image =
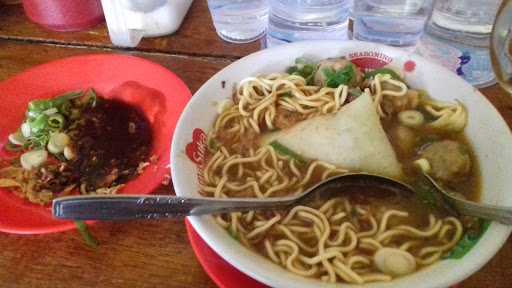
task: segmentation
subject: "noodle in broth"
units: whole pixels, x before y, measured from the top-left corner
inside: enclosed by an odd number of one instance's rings
[[[321,203],[313,203],[309,206],[297,206],[288,211],[233,213],[214,216],[216,221],[245,246],[259,252],[276,264],[296,274],[329,282],[363,283],[378,281],[387,281],[438,261],[452,249],[462,237],[464,229],[460,219],[424,207],[418,200],[378,197],[382,191],[377,191],[366,199],[350,197],[353,193]],[[300,194],[320,181],[350,171],[327,162],[313,159],[306,160],[278,151],[274,145],[261,144],[260,139],[267,132],[285,128],[320,115],[336,113],[345,105],[356,98],[350,93],[354,86],[343,85],[333,88],[310,84],[303,76],[286,74],[271,74],[243,79],[234,93],[232,105],[224,109],[217,118],[209,135],[210,155],[200,178],[201,192],[204,196],[219,198],[242,197],[264,198]],[[426,126],[447,131],[462,131],[467,121],[466,111],[460,103],[450,104],[420,97],[403,82],[384,74],[378,74],[371,79],[361,81],[358,85],[364,93],[370,94],[381,119],[396,119],[397,110],[418,109],[428,114],[431,120]],[[386,270],[379,266],[379,251],[387,251],[394,255],[400,255],[410,260],[404,269],[397,264]]]

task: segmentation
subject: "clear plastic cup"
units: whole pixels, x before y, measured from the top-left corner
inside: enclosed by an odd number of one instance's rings
[[[492,85],[496,82],[496,78],[493,72],[489,52],[490,38],[494,20],[500,4],[503,0],[445,0],[441,1],[436,1],[433,10],[432,15],[426,29],[427,36],[422,39],[419,46],[423,46],[424,50],[429,50],[427,55],[433,60],[443,65],[450,62],[457,63],[457,69],[451,69],[471,84],[476,87],[480,88]],[[447,50],[453,51],[447,54]]]
[[[244,43],[251,42],[259,38],[265,34],[268,21],[268,0],[208,0],[208,4],[215,28],[219,37],[226,41],[236,43]]]
[[[352,0],[270,0],[270,12],[266,43],[268,47],[291,42],[307,40],[348,40],[348,34],[347,32],[349,11],[352,4]]]
[[[433,0],[355,0],[352,15],[354,19],[353,36],[357,40],[381,43],[396,46],[414,46],[423,34],[426,23],[431,13],[432,9]]]
[[[502,0],[446,0],[442,1],[436,1],[430,23],[430,33],[444,39],[474,46],[489,47],[490,40],[490,36],[496,14]]]

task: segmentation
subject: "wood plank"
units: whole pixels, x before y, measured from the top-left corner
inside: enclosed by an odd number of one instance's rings
[[[63,46],[49,45],[39,45],[21,41],[9,41],[0,39],[0,80],[5,79],[33,66],[66,57],[85,54],[98,53],[113,53],[137,56],[156,62],[172,71],[186,83],[193,94],[205,81],[218,71],[233,61],[223,59],[180,56],[175,56],[156,53],[141,53],[136,51],[116,50],[97,48],[67,48]]]
[[[215,33],[206,0],[195,0],[192,5],[181,27],[175,34],[161,37],[144,39],[135,50],[174,54],[179,54],[236,58],[244,56],[260,49],[260,41],[246,44],[234,44],[223,41]],[[0,38],[9,39],[20,39],[43,42],[101,47],[112,47],[105,24],[101,24],[87,31],[79,32],[55,32],[46,30],[30,22],[25,16],[21,5],[0,5]]]
[[[190,247],[182,221],[169,220],[154,222],[135,221],[123,223],[101,223],[93,226],[91,230],[101,243],[97,250],[91,250],[85,247],[76,231],[45,235],[26,236],[18,235],[0,234],[0,283],[5,287],[40,287],[44,288],[79,287],[215,287],[197,262]],[[70,56],[91,53],[122,53],[143,57],[159,63],[173,71],[187,83],[193,92],[216,72],[231,62],[226,60],[176,56],[100,49],[68,48],[49,45],[39,45],[15,41],[0,40],[0,79],[5,79],[35,65]],[[485,267],[458,286],[464,288],[503,288],[510,287],[508,268],[512,266],[512,240],[509,240],[493,259]],[[496,85],[482,90],[504,117],[512,127],[512,98]],[[162,187],[161,194],[169,191]]]

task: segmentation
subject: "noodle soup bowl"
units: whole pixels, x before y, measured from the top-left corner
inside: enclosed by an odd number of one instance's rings
[[[387,66],[401,71],[406,82],[412,87],[425,90],[436,99],[449,101],[460,100],[468,110],[469,118],[466,133],[478,159],[482,176],[482,191],[481,202],[512,206],[512,195],[506,193],[508,187],[512,187],[512,153],[504,153],[512,147],[512,136],[509,128],[500,115],[482,94],[453,73],[418,56],[393,48],[376,44],[351,41],[347,42],[316,41],[294,43],[260,51],[237,61],[222,70],[214,76],[197,91],[182,114],[174,134],[171,155],[171,171],[176,194],[180,196],[193,197],[200,197],[199,177],[205,162],[207,139],[206,135],[218,115],[216,107],[219,102],[232,97],[232,92],[237,83],[246,77],[277,72],[284,72],[299,57],[304,57],[314,60],[344,56],[362,69],[375,69]],[[462,281],[480,268],[494,256],[509,236],[512,228],[492,222],[481,238],[459,249],[454,257],[441,260],[412,274],[386,282],[346,286],[390,288],[435,288],[448,287]],[[215,222],[213,216],[189,217],[190,222],[207,244],[227,261],[242,272],[259,281],[272,287],[297,287],[302,288],[337,287],[341,284],[330,284],[296,275],[277,265],[257,253],[246,248],[231,236]]]

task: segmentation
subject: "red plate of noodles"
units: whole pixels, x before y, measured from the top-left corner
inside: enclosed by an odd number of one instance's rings
[[[36,99],[49,99],[73,91],[85,91],[92,88],[101,97],[120,101],[138,109],[147,118],[152,134],[152,144],[150,148],[151,162],[138,176],[126,183],[119,192],[125,194],[148,194],[160,185],[169,172],[170,139],[173,134],[176,123],[191,94],[185,84],[173,73],[159,65],[137,57],[118,55],[88,55],[67,58],[35,67],[0,83],[2,126],[0,133],[0,160],[5,162],[13,159],[16,156],[2,148],[8,143],[8,136],[19,128],[24,118],[28,103]],[[21,234],[37,234],[63,231],[74,228],[73,222],[53,220],[49,206],[37,205],[19,197],[5,188],[0,188],[0,231]]]

